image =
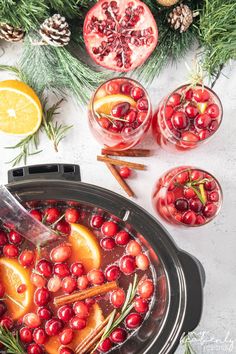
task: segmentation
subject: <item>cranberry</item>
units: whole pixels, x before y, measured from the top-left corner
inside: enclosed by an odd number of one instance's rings
[[[22,266],[27,267],[31,266],[34,261],[35,257],[35,253],[31,250],[28,250],[26,249],[22,251],[19,256],[19,261]]]
[[[191,100],[192,100],[193,95],[193,91],[194,90],[190,89],[186,91],[185,95],[185,99],[190,101]]]
[[[10,244],[8,244],[3,247],[3,252],[4,256],[8,257],[9,258],[16,258],[18,256],[19,252],[18,248],[17,247],[17,246]]]
[[[215,189],[216,187],[216,182],[213,180],[209,180],[208,182],[207,180],[204,184],[204,186],[207,191],[211,191]]]
[[[209,92],[205,89],[199,88],[200,89],[195,89],[193,92],[193,98],[196,100],[194,101],[201,102],[205,102],[209,100],[210,96]]]
[[[86,275],[82,275],[84,276],[80,276],[77,280],[77,286],[79,290],[83,290],[87,288],[89,284],[89,281]]]
[[[45,218],[46,222],[50,223],[50,224],[54,223],[58,220],[60,216],[60,212],[58,208],[47,208],[46,210],[45,208],[44,215],[45,213]]]
[[[190,118],[195,118],[197,116],[198,112],[197,108],[193,105],[192,104],[188,104],[185,108],[185,112],[188,116]]]
[[[187,131],[185,132],[183,132],[182,135],[182,139],[183,141],[188,143],[195,142],[199,141],[199,137],[195,134],[191,132]]]
[[[71,349],[67,347],[62,347],[61,349],[60,347],[59,354],[74,354],[74,351]]]
[[[141,314],[148,312],[149,307],[148,302],[144,299],[143,299],[140,297],[139,297],[135,299],[134,306],[135,311],[139,313],[143,313]]]
[[[206,113],[210,115],[209,116],[213,119],[217,118],[219,116],[220,110],[218,106],[218,105],[213,103],[213,104],[208,105],[207,110],[206,108]]]
[[[110,237],[114,237],[118,231],[118,226],[115,222],[111,221],[106,221],[108,222],[104,222],[101,228],[101,233],[102,231],[103,235]]]
[[[130,313],[126,318],[125,323],[127,328],[130,329],[134,329],[140,326],[142,322],[142,316],[138,313]]]
[[[46,277],[51,277],[53,270],[53,266],[51,262],[45,259],[43,259],[39,261],[36,266],[36,270],[41,274]]]
[[[85,328],[86,326],[86,320],[84,319],[79,318],[78,316],[74,316],[73,319],[72,317],[69,323],[70,327],[74,330],[81,330]]]
[[[61,320],[56,318],[49,319],[51,320],[46,321],[45,326],[45,330],[47,334],[47,335],[52,336],[59,334],[59,333],[62,329],[63,325]]]
[[[189,175],[187,171],[186,171],[179,173],[176,177],[176,183],[180,184],[184,184],[189,181]]]
[[[32,343],[28,346],[27,351],[27,353],[30,354],[43,354],[43,349],[37,344]]]
[[[200,129],[203,129],[208,127],[211,122],[211,120],[210,116],[206,113],[202,114],[200,114],[196,117],[195,121],[195,125]]]
[[[19,334],[20,340],[24,343],[28,343],[32,342],[33,338],[31,329],[30,329],[27,327],[23,327],[19,330]]]
[[[115,265],[111,265],[107,267],[105,271],[105,276],[108,281],[114,281],[118,279],[120,275],[120,270],[118,266]]]
[[[174,112],[172,119],[173,126],[177,129],[186,129],[189,124],[189,121],[187,117],[184,112],[179,111],[175,111],[177,112]]]
[[[47,338],[45,331],[43,328],[36,328],[33,333],[33,337],[34,341],[38,344],[40,344],[40,345],[45,343]]]
[[[0,301],[0,318],[3,316],[7,309],[6,304],[2,301]]]
[[[105,277],[102,271],[103,270],[99,270],[95,269],[88,272],[87,277],[89,281],[90,282],[95,285],[100,285],[104,283],[105,279]]]
[[[41,320],[39,316],[34,313],[27,313],[23,318],[23,322],[27,327],[32,328],[36,328],[40,326],[41,322]]]
[[[130,108],[130,104],[127,102],[121,102],[123,103],[119,103],[113,106],[111,112],[112,116],[119,118],[124,117],[128,112]]]
[[[17,293],[21,294],[25,292],[27,289],[27,288],[26,284],[20,284],[17,288]]]
[[[100,117],[102,118],[99,118],[98,122],[101,127],[107,130],[110,126],[111,125],[110,121],[106,118],[104,117]]]
[[[199,225],[201,225],[205,224],[206,220],[205,220],[204,216],[200,215],[197,215],[196,220],[196,222],[195,223]]]
[[[195,212],[191,211],[188,211],[184,213],[182,217],[182,222],[189,225],[194,225],[196,221],[196,216]]]
[[[139,99],[137,103],[137,109],[140,111],[148,111],[149,103],[148,105],[148,100],[145,98],[141,98],[143,99]]]
[[[169,104],[174,107],[180,105],[181,101],[181,95],[177,93],[173,93],[169,98],[168,103]]]
[[[200,180],[204,178],[204,175],[202,171],[196,170],[192,170],[190,173],[190,179],[195,181]]]
[[[189,202],[189,206],[191,210],[198,213],[199,212],[202,210],[202,206],[203,206],[200,200],[198,199],[191,199]]]
[[[5,294],[5,289],[4,285],[0,282],[0,298],[3,298]]]
[[[91,219],[91,226],[94,228],[100,228],[104,222],[104,220],[102,216],[98,215],[93,215]]]
[[[110,250],[114,249],[116,244],[115,243],[114,239],[110,237],[106,237],[102,239],[101,239],[100,243],[102,248],[108,251],[109,250]]]
[[[209,131],[205,129],[206,130],[203,130],[199,131],[198,135],[199,135],[200,140],[204,140],[208,138],[210,136],[210,132]]]
[[[184,211],[188,210],[189,207],[188,202],[186,199],[180,198],[176,200],[175,203],[175,208],[179,211]]]
[[[144,96],[144,92],[142,88],[138,87],[133,87],[131,90],[131,97],[136,101],[143,97]]]
[[[210,123],[209,128],[212,132],[214,132],[218,129],[219,125],[219,122],[215,120],[214,120]]]
[[[41,222],[42,220],[42,214],[39,210],[35,209],[33,210],[32,210],[29,212],[31,216],[32,216],[36,219]]]
[[[217,211],[217,207],[216,205],[212,203],[209,203],[205,205],[203,210],[203,214],[204,216],[209,218],[213,217],[216,213]]]
[[[51,257],[52,262],[62,262],[66,261],[70,257],[72,253],[71,246],[70,244],[63,244],[58,246],[53,249],[52,250],[50,254],[50,259]]]
[[[35,304],[39,306],[43,306],[45,305],[49,302],[50,298],[50,294],[47,288],[42,287],[37,289],[36,290],[34,294],[34,300]]]
[[[111,95],[116,94],[120,92],[120,86],[118,82],[114,80],[113,80],[109,82],[108,82],[106,86],[106,89],[107,93]]]
[[[189,188],[185,188],[184,190],[184,194],[185,198],[190,199],[194,197],[195,197],[196,194],[195,193],[193,189]]]
[[[72,263],[70,267],[70,271],[74,276],[78,277],[84,274],[85,272],[85,270],[83,264],[79,262],[75,262],[73,263]]]
[[[122,343],[126,340],[127,336],[127,332],[122,328],[119,327],[117,328],[111,333],[110,338],[112,342],[118,344],[118,343]]]
[[[46,307],[39,307],[37,310],[37,315],[43,320],[49,320],[52,316],[52,314],[50,310]]]
[[[47,287],[50,292],[56,292],[60,289],[62,285],[62,282],[59,276],[55,275],[49,279],[48,282]]]
[[[218,202],[219,200],[219,193],[216,191],[214,191],[208,194],[208,200],[212,202]]]
[[[89,307],[90,307],[96,303],[95,299],[91,298],[87,298],[86,300],[85,298],[85,304]]]
[[[141,253],[137,255],[135,259],[137,268],[143,271],[147,270],[149,267],[149,260],[148,258],[145,254]]]
[[[57,312],[57,315],[59,319],[65,322],[67,322],[73,317],[74,313],[74,312],[70,306],[68,305],[64,305],[60,307]]]
[[[61,285],[62,289],[64,292],[65,293],[69,294],[73,292],[77,287],[77,284],[76,279],[71,276],[66,276],[68,277],[63,278]]]
[[[130,95],[131,90],[133,87],[133,85],[127,82],[125,84],[124,82],[121,86],[121,92],[126,95]]]
[[[54,274],[59,276],[59,277],[63,278],[69,275],[70,275],[70,271],[69,267],[67,263],[57,263],[56,265],[55,263],[53,270]]]
[[[89,309],[88,305],[87,305],[82,301],[76,301],[73,305],[73,309],[75,313],[78,318],[84,319],[88,318],[89,314]]]
[[[11,330],[13,328],[14,324],[14,322],[10,316],[5,316],[1,318],[0,323],[1,326],[7,328],[5,329]]]
[[[130,239],[130,237],[129,233],[123,230],[120,231],[116,234],[115,239],[116,244],[120,246],[124,246],[127,245]]]
[[[136,264],[135,259],[133,256],[129,255],[124,255],[120,260],[120,269],[125,275],[129,275],[133,273],[134,272],[136,268]]]
[[[140,125],[146,120],[147,114],[148,113],[142,112],[138,112],[137,119],[138,125]],[[133,127],[134,129],[137,127]]]
[[[60,233],[65,235],[69,235],[70,233],[71,228],[70,227],[69,223],[63,220],[62,220],[58,222],[56,226],[56,230]]]
[[[166,119],[170,119],[172,116],[174,112],[174,110],[172,106],[170,105],[166,105],[165,110],[165,115]]]
[[[126,167],[121,167],[119,171],[120,176],[125,179],[129,178],[131,176],[132,170],[130,168]]]
[[[32,283],[35,287],[45,287],[46,285],[46,279],[42,276],[36,273],[32,272],[30,278],[30,279]]]
[[[130,240],[128,244],[126,249],[128,254],[134,256],[134,257],[138,255],[140,252],[141,254],[142,249],[140,244],[136,241],[134,240]]]
[[[112,304],[115,308],[119,308],[120,307],[124,304],[125,300],[125,293],[123,289],[119,288],[118,289],[113,291],[111,294],[111,295],[110,299]]]
[[[98,348],[99,350],[100,351],[104,353],[104,352],[108,352],[111,349],[112,345],[111,340],[108,338],[107,338],[103,340],[100,344]]]
[[[137,112],[134,110],[130,110],[129,112],[125,117],[126,122],[130,124],[134,123],[137,117]]]
[[[13,230],[11,230],[9,234],[9,241],[13,244],[20,245],[22,242],[23,241],[23,237],[17,232]]]
[[[78,210],[73,208],[68,208],[67,210],[66,208],[65,215],[65,220],[69,223],[77,223],[80,217],[80,214]]]
[[[0,246],[2,246],[6,245],[8,241],[6,233],[4,231],[0,230]]]
[[[137,292],[140,297],[144,299],[149,299],[152,295],[154,291],[154,285],[152,280],[150,279],[146,279],[139,282],[138,287]]]
[[[59,335],[59,340],[62,345],[66,345],[70,343],[71,343],[71,342],[73,338],[73,333],[72,329],[68,328],[66,329],[64,329]]]

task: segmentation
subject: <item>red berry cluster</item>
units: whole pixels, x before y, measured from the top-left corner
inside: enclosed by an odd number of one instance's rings
[[[0,253],[9,258],[17,258],[20,252],[20,248],[23,241],[23,237],[17,232],[14,230],[3,229],[1,230],[0,231]]]

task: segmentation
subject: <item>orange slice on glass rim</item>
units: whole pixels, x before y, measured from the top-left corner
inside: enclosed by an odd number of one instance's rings
[[[6,300],[5,300],[10,316],[15,320],[25,315],[29,310],[32,305],[33,301],[33,295],[34,289],[32,284],[30,280],[30,270],[26,269],[19,264],[17,260],[3,257],[4,258],[0,258],[0,278],[3,285],[5,289],[5,294]],[[22,293],[17,293],[17,288],[23,284],[26,286],[26,290]]]
[[[136,107],[136,103],[131,97],[121,94],[116,94],[112,95],[107,95],[94,101],[93,107],[95,112],[99,113],[110,114],[111,114],[111,111],[114,105],[119,104],[117,103],[128,102],[132,107]]]

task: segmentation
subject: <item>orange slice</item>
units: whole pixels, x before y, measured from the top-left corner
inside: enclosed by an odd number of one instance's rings
[[[87,322],[87,326],[82,330],[78,331],[74,331],[74,336],[73,341],[66,347],[70,347],[73,350],[88,336],[93,329],[100,325],[104,318],[103,319],[102,311],[98,304],[94,304],[92,308],[91,309],[90,315]],[[53,336],[46,342],[44,346],[48,354],[58,354],[59,352],[59,348],[61,345],[59,341],[58,336]]]
[[[69,237],[69,241],[72,246],[72,254],[70,258],[70,262],[81,261],[85,268],[86,272],[90,271],[90,270],[95,268],[99,268],[101,263],[101,249],[96,237],[88,228],[80,224],[71,224],[71,233]]]
[[[29,86],[24,83],[17,80],[8,80],[0,82],[0,131],[11,134],[18,135],[30,135],[37,131],[41,125],[42,117],[42,107],[39,99],[36,94]]]
[[[13,319],[17,319],[21,317],[28,312],[33,302],[33,292],[34,290],[30,280],[30,271],[26,269],[19,264],[17,260],[5,258],[0,258],[0,278],[5,288],[6,297],[5,301],[9,312]],[[26,285],[26,289],[24,293],[19,294],[16,289],[22,284]]]
[[[94,103],[94,111],[98,113],[111,114],[112,107],[117,104],[122,102],[126,102],[130,103],[131,106],[134,107],[136,106],[136,102],[130,97],[122,94],[115,94],[113,95],[107,95],[104,97],[97,99]]]

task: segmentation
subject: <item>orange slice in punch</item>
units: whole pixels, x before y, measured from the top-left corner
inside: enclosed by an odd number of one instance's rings
[[[128,102],[132,107],[136,107],[136,103],[131,97],[121,94],[115,94],[113,95],[108,95],[98,99],[94,102],[94,111],[98,113],[109,114],[107,115],[111,114],[111,111],[114,105],[119,104],[117,103]]]

